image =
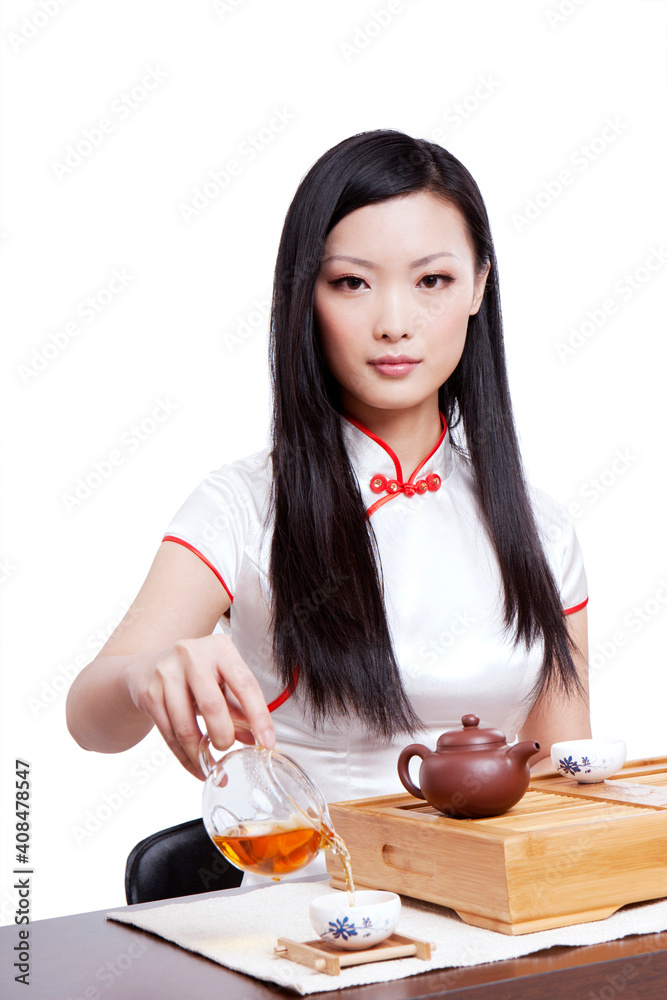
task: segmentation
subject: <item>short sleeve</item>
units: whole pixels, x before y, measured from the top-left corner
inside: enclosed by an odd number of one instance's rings
[[[177,512],[165,532],[163,540],[179,543],[190,549],[211,568],[233,601],[252,518],[252,498],[232,466],[227,466],[209,474],[196,488]]]
[[[534,509],[542,541],[553,573],[560,591],[562,610],[565,615],[572,614],[586,606],[588,599],[587,581],[582,551],[575,531],[573,519],[566,507],[558,503],[541,491],[533,489],[532,496]]]

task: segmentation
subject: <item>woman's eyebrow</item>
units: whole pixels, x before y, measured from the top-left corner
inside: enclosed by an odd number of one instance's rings
[[[349,262],[372,269],[374,269],[377,265],[370,261],[345,255],[332,255],[322,260],[322,265],[333,260],[340,260]],[[409,266],[414,268],[425,265],[440,257],[447,256],[453,257],[458,260],[455,254],[447,251],[441,251],[410,262]]]

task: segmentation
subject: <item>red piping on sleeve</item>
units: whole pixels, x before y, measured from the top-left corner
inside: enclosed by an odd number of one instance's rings
[[[234,598],[221,575],[215,567],[193,546],[189,543],[175,536],[169,535],[165,535],[162,540],[169,541],[182,545],[191,551],[201,559],[212,571],[221,583],[233,603]],[[274,711],[288,700],[295,690],[299,675],[299,667],[296,665],[291,679],[289,683],[280,695],[266,706],[270,713]]]
[[[232,603],[234,599],[233,596],[227,585],[219,572],[206,557],[193,546],[184,540],[172,535],[165,535],[162,541],[170,541],[182,545],[191,551],[196,555],[211,569],[227,593]]]
[[[287,701],[294,691],[299,678],[299,667],[296,665],[291,679],[288,685],[278,697],[268,704],[267,708],[270,713],[282,705],[286,701]]]
[[[569,615],[575,613],[580,610],[584,608],[587,604],[589,599],[587,595],[584,601],[568,609],[563,609],[563,615]]]

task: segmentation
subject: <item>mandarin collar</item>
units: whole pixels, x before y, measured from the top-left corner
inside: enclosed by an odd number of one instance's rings
[[[402,495],[409,497],[438,492],[443,481],[451,471],[451,448],[446,421],[441,412],[442,431],[437,443],[413,470],[403,470],[397,456],[388,444],[354,418],[344,416],[342,424],[345,443],[353,467],[356,474],[369,515],[390,499]]]

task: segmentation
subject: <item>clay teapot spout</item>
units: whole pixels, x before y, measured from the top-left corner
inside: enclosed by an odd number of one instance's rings
[[[508,755],[520,765],[525,764],[534,754],[538,752],[540,748],[540,744],[534,741],[525,741],[515,744],[509,747],[507,751]]]

